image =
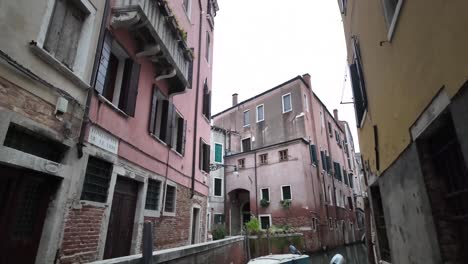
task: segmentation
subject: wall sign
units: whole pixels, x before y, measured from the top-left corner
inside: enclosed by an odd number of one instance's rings
[[[108,133],[94,126],[93,125],[90,129],[88,142],[92,144],[103,149],[115,154],[119,153],[118,152],[118,146],[119,142],[118,139],[112,136]]]

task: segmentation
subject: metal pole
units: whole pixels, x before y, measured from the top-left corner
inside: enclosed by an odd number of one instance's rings
[[[267,236],[268,250],[268,254],[272,254],[270,240],[270,228],[268,225],[267,232]]]
[[[143,257],[142,260],[142,264],[152,264],[153,242],[153,226],[152,222],[145,222],[143,228],[143,232],[142,245],[143,243],[142,249],[142,253]]]

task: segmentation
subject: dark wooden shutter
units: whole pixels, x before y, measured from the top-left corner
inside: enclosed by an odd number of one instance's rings
[[[326,160],[325,155],[323,151],[320,151],[321,158],[322,164],[322,169],[325,170],[326,170]]]
[[[162,100],[162,104],[161,119],[159,135],[157,135],[162,141],[166,142],[166,138],[168,137],[167,132],[167,128],[169,122],[170,124],[170,120],[168,120],[168,115],[169,101],[167,100]]]
[[[135,117],[135,112],[138,90],[139,79],[140,73],[141,65],[137,63],[131,59],[127,59],[125,62],[124,79],[123,83],[124,87],[122,87],[124,92],[123,103],[121,109],[130,116]]]
[[[174,105],[170,102],[168,102],[167,121],[165,129],[166,129],[166,136],[165,141],[167,145],[171,147],[172,145],[172,140],[173,136],[172,133],[173,129],[175,126],[175,109]]]
[[[190,89],[192,87],[193,75],[193,61],[191,61],[190,63],[189,61],[188,77],[188,83]],[[192,52],[194,52],[194,50],[192,47]]]
[[[210,159],[210,145],[204,144],[204,171],[208,173],[209,173]]]
[[[210,121],[211,117],[211,92],[209,92],[207,96],[207,117]]]
[[[148,129],[150,134],[155,134],[156,128],[156,121],[157,107],[158,103],[157,88],[155,87],[153,87],[153,91],[152,95],[150,111],[149,124]]]
[[[183,125],[182,141],[181,150],[180,154],[185,155],[186,138],[187,122],[187,120],[184,120]]]
[[[113,39],[112,36],[109,31],[106,31],[101,52],[100,59],[97,76],[96,75],[95,89],[99,94],[103,94],[104,89],[106,82],[106,78],[111,52],[112,43]]]
[[[199,140],[199,169],[202,170],[203,168],[203,163],[204,155],[203,148],[204,144],[201,138]]]
[[[312,144],[310,146],[310,152],[312,163],[317,164],[317,160],[318,162],[317,157],[316,146]]]

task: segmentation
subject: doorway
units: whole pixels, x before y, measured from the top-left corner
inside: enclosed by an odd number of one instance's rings
[[[0,264],[13,263],[34,263],[36,256],[49,203],[56,191],[59,181],[52,176],[45,175],[37,172],[13,168],[0,165],[0,253]]]
[[[135,181],[121,177],[117,177],[117,181],[115,187],[107,234],[104,256],[104,259],[113,258],[130,255],[133,230],[138,190],[138,183]]]
[[[191,239],[191,244],[195,244],[199,242],[199,232],[200,212],[200,208],[197,208],[195,206],[192,210],[192,214]]]

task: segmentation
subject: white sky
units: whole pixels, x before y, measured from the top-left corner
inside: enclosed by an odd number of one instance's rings
[[[212,113],[217,113],[231,106],[233,93],[239,93],[239,102],[247,99],[297,76],[306,73],[311,75],[312,88],[333,115],[333,109],[339,109],[339,119],[348,121],[352,131],[356,150],[359,150],[355,121],[353,104],[340,105],[344,86],[343,102],[348,102],[352,100],[352,94],[349,82],[345,86],[346,58],[346,48],[339,8],[336,0],[218,0],[220,8],[215,19]]]

